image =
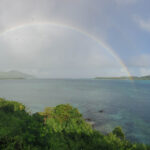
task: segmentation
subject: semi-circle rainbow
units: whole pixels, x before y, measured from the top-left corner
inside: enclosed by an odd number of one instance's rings
[[[83,30],[77,27],[73,27],[75,26],[60,23],[50,22],[36,22],[32,23],[29,23],[21,25],[13,26],[15,27],[8,28],[5,30],[1,32],[0,31],[0,36],[2,36],[10,32],[21,29],[27,27],[39,25],[48,25],[57,27],[66,28],[77,32],[86,36],[91,39],[95,41],[102,47],[110,53],[119,63],[125,70],[127,73],[130,79],[132,80],[132,77],[126,66],[120,58],[115,51],[99,38],[91,34],[90,33]]]

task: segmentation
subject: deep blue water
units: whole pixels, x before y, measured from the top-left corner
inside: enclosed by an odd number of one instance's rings
[[[78,108],[85,118],[91,118],[96,123],[94,127],[104,133],[110,132],[113,128],[117,126],[121,126],[126,134],[126,137],[131,140],[150,144],[150,81],[143,80],[139,81],[119,80],[110,80],[74,79],[63,79],[58,80],[46,79],[37,80],[0,80],[0,96],[10,100],[15,100],[24,103],[27,107],[31,108],[32,112],[41,111],[48,106],[55,106],[59,104],[65,103],[69,103],[74,106]],[[103,113],[99,113],[99,110],[103,110]]]

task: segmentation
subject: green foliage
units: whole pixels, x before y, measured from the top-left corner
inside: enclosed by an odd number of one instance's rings
[[[122,127],[116,127],[113,131],[112,133],[118,137],[119,138],[123,140],[125,139],[125,136],[121,128]]]
[[[28,144],[30,148],[31,147],[37,143],[36,145],[39,146],[44,145],[40,140],[43,126],[43,122],[41,118],[41,120],[36,119],[42,117],[40,116],[38,117],[34,115],[32,116],[25,111],[25,106],[17,102],[2,100],[4,99],[0,99],[0,149],[24,149]]]
[[[0,98],[0,110],[4,110],[3,111],[8,113],[10,112],[19,111],[25,111],[25,106],[18,102],[12,101],[7,101],[4,99]]]
[[[124,134],[120,127],[116,127],[113,132],[107,135],[103,135],[97,131],[93,130],[91,126],[82,118],[82,116],[76,108],[74,108],[68,104],[66,105],[59,105],[53,108],[49,107],[44,110],[44,112],[31,114],[26,111],[26,107],[20,103],[12,101],[7,101],[3,99],[0,99],[0,150],[150,150],[150,147],[143,144],[133,144],[125,139]]]
[[[82,117],[82,116],[76,108],[74,108],[68,104],[66,105],[60,105],[56,106],[53,110],[51,110],[46,121],[46,123],[52,133],[52,131],[59,132],[64,131],[69,133],[70,132],[75,132],[79,133],[84,132],[88,134],[92,132],[92,129],[90,125],[86,122],[85,121]]]

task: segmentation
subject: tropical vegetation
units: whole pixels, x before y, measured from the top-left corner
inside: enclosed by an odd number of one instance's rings
[[[44,110],[44,112],[40,112],[32,114],[32,113],[28,111],[26,107],[22,104],[18,102],[12,101],[8,101],[1,98],[0,101],[0,150],[150,150],[150,146],[142,144],[134,143],[129,142],[125,137],[124,133],[120,127],[116,127],[112,132],[106,135],[101,134],[99,131],[92,129],[91,125],[86,122],[78,110],[78,109],[74,108],[68,104],[62,104],[55,107],[49,107]]]

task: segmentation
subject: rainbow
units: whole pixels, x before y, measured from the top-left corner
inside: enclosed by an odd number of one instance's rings
[[[51,26],[64,28],[72,30],[84,35],[98,43],[98,44],[110,53],[118,62],[125,70],[131,80],[132,80],[132,77],[127,67],[121,59],[114,50],[110,47],[103,41],[99,38],[91,34],[90,33],[83,30],[77,27],[75,27],[71,25],[71,26],[66,24],[51,22],[33,22],[35,23],[30,23],[16,26],[14,27],[8,28],[5,30],[1,32],[0,31],[0,36],[2,36],[10,32],[25,28],[25,27],[29,27],[39,25],[49,25]]]

